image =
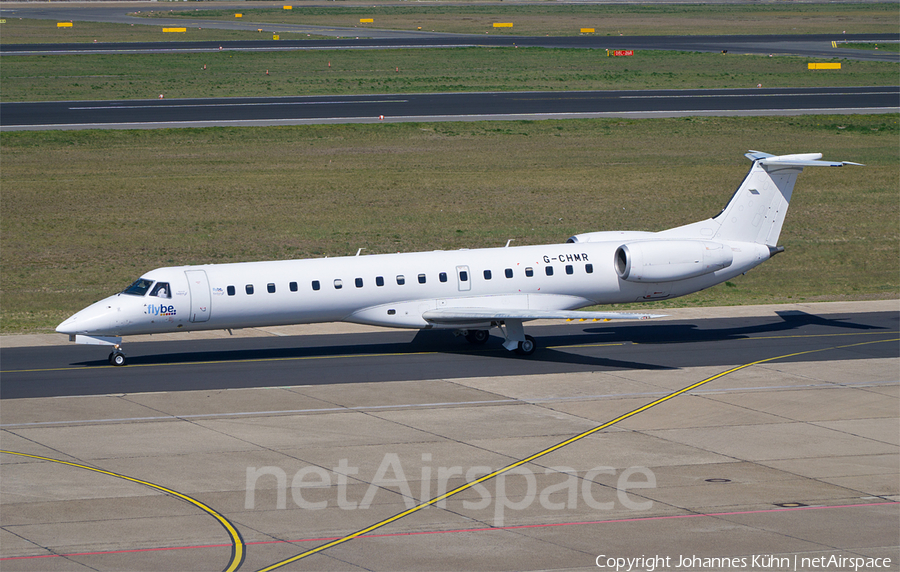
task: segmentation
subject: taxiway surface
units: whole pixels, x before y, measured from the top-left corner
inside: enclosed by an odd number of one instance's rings
[[[128,345],[133,365],[117,368],[90,362],[91,347],[2,348],[0,455],[0,565],[5,570],[238,570],[461,570],[595,569],[613,558],[669,558],[663,570],[695,557],[684,570],[710,569],[713,559],[734,558],[746,568],[803,569],[804,558],[864,559],[897,571],[900,506],[900,351],[897,301],[696,310],[638,328],[590,324],[530,328],[548,346],[530,360],[515,359],[492,347],[474,352],[461,341],[419,338],[408,343],[387,334],[273,335],[224,340],[144,342]],[[506,467],[507,471],[438,501],[441,495]]]
[[[468,121],[494,119],[534,119],[605,117],[668,117],[710,115],[748,115],[872,113],[889,113],[899,111],[900,87],[878,87],[604,91],[399,94],[332,96],[176,99],[113,101],[13,102],[0,103],[1,130],[60,129],[124,129],[194,127],[221,125],[292,125],[318,123],[353,123],[427,121]]]

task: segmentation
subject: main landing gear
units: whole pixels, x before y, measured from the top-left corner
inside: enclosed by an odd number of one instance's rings
[[[487,342],[490,336],[489,330],[468,330],[465,336],[466,340],[474,345],[481,345]]]
[[[518,342],[518,347],[515,348],[515,353],[522,356],[528,356],[532,355],[535,351],[537,346],[534,338],[529,335],[525,335],[525,340]]]
[[[503,345],[507,350],[514,351],[517,355],[524,356],[529,356],[533,354],[537,347],[535,339],[532,336],[524,334],[521,320],[507,320],[504,322],[492,324],[501,330],[505,338]],[[464,334],[467,341],[474,345],[481,345],[487,342],[490,336],[489,330],[466,330]]]
[[[507,350],[514,351],[517,355],[524,356],[531,356],[535,351],[537,346],[534,337],[524,334],[523,321],[518,319],[510,319],[505,321],[499,326],[506,339],[503,345]]]
[[[109,363],[114,366],[123,366],[126,364],[126,360],[125,355],[120,345],[115,345],[113,350],[110,354],[108,358]]]

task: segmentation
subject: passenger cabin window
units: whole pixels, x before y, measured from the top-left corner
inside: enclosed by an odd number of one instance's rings
[[[459,272],[459,280],[463,282],[469,281],[468,280],[468,275],[467,271],[464,271],[464,270]]]
[[[251,284],[249,284],[245,286],[245,291],[247,295],[252,295],[254,292],[254,286]]]
[[[375,280],[376,286],[380,287],[384,286],[384,278],[381,276],[376,276]]]
[[[355,286],[358,288],[362,288],[363,286],[363,279],[361,278],[356,278],[355,281]]]
[[[230,285],[226,288],[228,296],[235,296],[236,292],[235,286],[231,285]]]
[[[513,276],[513,269],[509,268],[505,269],[505,274],[506,278],[512,278]]]
[[[442,283],[446,283],[448,279],[447,274],[446,272],[441,272],[439,275],[439,281]]]
[[[268,283],[267,286],[267,291],[270,293],[275,293],[276,289],[275,284],[273,283]]]
[[[545,274],[548,276],[552,276],[554,272],[553,266],[546,266],[545,269]]]
[[[316,291],[320,290],[320,282],[317,280],[313,280],[311,283],[312,288],[315,292]]]
[[[589,263],[585,265],[585,269],[586,273],[591,274],[593,271],[593,265]]]
[[[144,296],[150,288],[154,281],[141,278],[136,281],[122,292],[125,294],[137,296]]]
[[[574,269],[573,265],[566,265],[565,269],[567,275],[571,275],[574,274]]]
[[[534,273],[532,267],[526,267],[525,270],[525,275],[528,277],[532,277]]]
[[[418,277],[418,282],[421,284],[425,284],[426,282],[426,275],[424,274],[419,274]]]
[[[171,298],[171,291],[169,287],[169,283],[163,282],[157,282],[149,295],[154,296],[161,298]]]
[[[342,287],[342,280],[340,279],[335,279],[334,282],[334,288],[337,289],[341,289]]]
[[[398,285],[404,285],[405,283],[405,277],[402,275],[397,275],[396,280]]]
[[[293,281],[289,283],[289,288],[291,292],[297,292],[298,290],[298,283]]]
[[[485,280],[491,280],[492,278],[492,274],[491,270],[484,270],[483,274]]]

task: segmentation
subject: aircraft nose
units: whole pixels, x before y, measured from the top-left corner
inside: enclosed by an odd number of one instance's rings
[[[112,332],[117,322],[116,317],[116,310],[110,300],[106,299],[96,303],[76,313],[57,326],[56,331],[65,335],[86,334],[95,334],[100,335]]]
[[[69,335],[74,335],[76,332],[76,325],[77,321],[76,318],[77,314],[68,318],[63,322],[56,327],[56,332]]]

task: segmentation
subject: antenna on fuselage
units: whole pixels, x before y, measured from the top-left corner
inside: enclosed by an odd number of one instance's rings
[[[509,247],[511,242],[515,240],[515,239],[510,238],[512,239],[508,239],[507,243],[506,243],[505,247]]]
[[[355,256],[359,256],[362,250],[364,250],[364,248],[359,248],[359,249],[356,254]]]

